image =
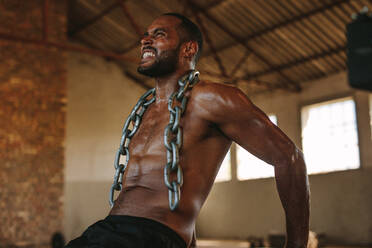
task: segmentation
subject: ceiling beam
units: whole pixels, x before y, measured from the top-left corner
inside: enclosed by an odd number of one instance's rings
[[[197,13],[204,13],[205,10],[211,9],[218,6],[223,3],[229,0],[215,0],[203,7],[197,10],[195,10],[193,11],[188,1],[189,0],[177,0],[179,1],[182,6],[183,4],[183,9],[182,14],[186,16],[188,11],[187,10],[191,11],[190,15],[194,15]]]
[[[249,35],[242,38],[246,43],[253,39],[274,31],[278,29],[294,23],[297,22],[301,21],[312,16],[325,11],[329,9],[342,4],[343,3],[350,1],[351,0],[338,0],[336,1],[331,3],[302,14],[278,23],[272,26],[264,28]],[[218,52],[232,47],[237,45],[237,43],[230,43],[218,48]],[[213,52],[209,52],[204,56],[211,56]]]
[[[42,19],[43,27],[43,40],[46,41],[48,40],[49,30],[49,23],[48,19],[49,15],[49,0],[44,0],[43,3]]]
[[[114,9],[119,7],[120,5],[121,4],[117,1],[115,1],[115,2],[103,10],[103,11],[84,22],[79,25],[68,32],[68,34],[70,37],[74,36],[78,33],[82,31],[95,23],[108,14]]]
[[[49,41],[47,41],[22,37],[10,34],[2,33],[0,31],[0,39],[2,39],[15,42],[19,42],[25,44],[30,44],[40,46],[55,48],[63,51],[67,51],[84,53],[92,55],[110,58],[136,64],[138,63],[138,59],[127,57],[129,56],[122,55],[112,52],[94,49],[91,49],[86,47],[67,44]]]
[[[283,86],[269,82],[257,79],[252,79],[248,80],[241,78],[236,78],[226,77],[218,73],[213,72],[205,70],[201,70],[200,72],[201,74],[209,76],[213,78],[213,79],[217,79],[225,84],[231,84],[235,85],[239,82],[243,82],[247,84],[261,86],[263,86],[268,90],[283,89]]]
[[[294,60],[288,63],[277,66],[258,72],[250,74],[246,76],[240,77],[235,77],[232,75],[227,77],[223,77],[223,75],[216,73],[208,71],[202,71],[203,73],[204,74],[215,77],[219,78],[223,78],[232,81],[249,81],[254,80],[259,77],[262,76],[266,75],[290,68],[294,66],[297,66],[313,60],[324,58],[324,57],[333,55],[343,51],[346,51],[346,46],[340,46],[327,51],[323,52],[309,56]]]
[[[128,9],[124,1],[122,0],[117,0],[121,6],[122,10],[124,14],[131,24],[135,31],[138,36],[138,37],[142,37],[143,33],[142,28],[140,28],[140,27],[134,19],[134,18]]]
[[[227,76],[226,70],[218,54],[213,42],[210,37],[209,34],[209,33],[204,24],[201,18],[197,12],[195,15],[196,20],[200,27],[206,41],[213,53],[214,60],[215,60],[218,66],[220,71],[223,76]]]
[[[263,29],[253,33],[245,38],[248,40],[256,37],[261,36],[267,33],[272,32],[275,30],[291,24],[297,22],[299,22],[314,15],[327,10],[343,3],[350,1],[351,0],[338,0],[328,4],[327,4],[323,6],[301,14],[292,18],[285,20],[274,25]]]
[[[324,57],[339,53],[339,52],[344,51],[346,50],[346,46],[340,46],[326,51],[309,56],[294,60],[285,64],[283,64],[269,68],[269,69],[247,75],[241,78],[241,79],[248,80],[262,76],[277,72],[279,72],[286,69],[303,64],[312,60],[320,59]]]
[[[206,17],[232,38],[238,43],[242,45],[249,51],[265,64],[270,67],[274,67],[274,66],[270,61],[260,54],[255,51],[247,45],[245,40],[241,37],[232,32],[227,26],[219,21],[214,17],[210,15],[206,10],[203,14]],[[297,92],[301,91],[301,88],[299,84],[290,79],[290,78],[280,71],[278,71],[278,73],[284,80],[285,78],[285,82],[283,82],[283,88],[285,88],[289,90]],[[195,9],[201,10],[200,9],[202,8],[193,0],[189,0],[189,3],[193,5]]]
[[[249,57],[250,53],[247,49],[245,53],[232,70],[230,74],[228,75],[231,77],[235,77],[236,74]]]

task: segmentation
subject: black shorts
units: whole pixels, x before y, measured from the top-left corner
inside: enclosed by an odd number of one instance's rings
[[[175,232],[164,224],[145,218],[129,216],[115,215],[109,215],[103,220],[101,220],[92,225],[79,237],[69,242],[65,248],[186,248],[186,242]]]

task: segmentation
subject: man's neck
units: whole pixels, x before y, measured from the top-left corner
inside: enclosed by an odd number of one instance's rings
[[[179,79],[192,69],[186,69],[188,70],[183,69],[185,70],[178,70],[171,74],[165,75],[167,76],[159,77],[155,78],[156,86],[155,84],[156,94],[156,103],[158,103],[167,102],[172,93],[174,93],[178,88],[178,79]]]

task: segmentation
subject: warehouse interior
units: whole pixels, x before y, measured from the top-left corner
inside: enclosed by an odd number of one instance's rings
[[[0,247],[52,247],[51,240],[61,233],[65,242],[77,237],[90,225],[106,216],[110,210],[108,195],[115,171],[113,163],[120,140],[123,123],[140,96],[154,86],[154,80],[137,73],[140,51],[140,40],[148,25],[161,14],[171,12],[181,13],[195,22],[203,33],[205,46],[197,67],[201,80],[226,84],[239,88],[261,109],[269,116],[275,116],[277,126],[300,148],[304,150],[304,128],[310,117],[303,117],[308,108],[337,103],[351,104],[351,126],[342,120],[337,143],[328,143],[325,125],[317,128],[314,149],[324,154],[309,160],[308,166],[315,163],[320,168],[309,175],[311,193],[310,230],[317,235],[318,247],[372,247],[372,91],[351,87],[347,59],[348,49],[346,29],[360,11],[369,15],[372,5],[371,0],[264,0],[155,0],[70,0],[66,1],[48,0],[23,1],[17,0],[1,0],[0,5],[0,240]],[[285,233],[285,217],[276,188],[275,179],[271,176],[245,177],[240,174],[242,161],[237,144],[233,144],[221,180],[216,181],[197,219],[196,232],[200,247],[244,247],[271,246],[266,242],[272,237],[282,237]],[[346,164],[344,168],[326,169],[331,164]],[[326,144],[346,144],[337,151]],[[346,107],[335,113],[344,118]],[[332,119],[329,111],[323,119]]]

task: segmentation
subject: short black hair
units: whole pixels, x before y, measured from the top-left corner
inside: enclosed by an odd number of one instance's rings
[[[181,33],[179,31],[179,34],[182,38],[182,42],[192,41],[196,41],[198,45],[198,51],[196,54],[195,58],[195,62],[197,62],[202,52],[203,44],[203,37],[201,32],[199,28],[196,24],[186,17],[185,16],[178,13],[166,13],[162,15],[171,16],[173,16],[181,20],[181,22],[178,28],[182,28],[185,32]],[[186,35],[182,34],[186,32]]]

